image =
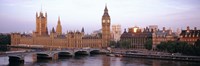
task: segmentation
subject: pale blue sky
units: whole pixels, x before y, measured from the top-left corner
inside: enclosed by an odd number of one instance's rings
[[[122,29],[134,26],[136,25],[140,27],[145,27],[149,25],[158,25],[160,29],[164,26],[168,28],[170,27],[174,29],[180,28],[185,29],[187,25],[192,27],[190,28],[196,27],[200,28],[200,0],[0,0],[0,32],[30,32],[34,30],[35,30],[35,14],[41,10],[41,3],[42,5],[42,10],[48,13],[48,25],[49,31],[52,27],[56,27],[58,18],[58,16],[60,16],[63,29],[63,32],[66,32],[68,30],[79,30],[83,27],[84,27],[86,32],[90,33],[95,30],[101,29],[101,19],[105,5],[106,2],[108,7],[108,8],[111,19],[111,23],[114,24],[121,24],[122,28]]]

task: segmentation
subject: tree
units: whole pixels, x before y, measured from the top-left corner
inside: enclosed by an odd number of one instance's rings
[[[159,51],[166,51],[166,46],[167,46],[166,42],[161,42],[160,44],[156,46]]]
[[[131,41],[129,40],[121,40],[120,42],[119,40],[120,48],[128,49],[131,48]]]
[[[176,42],[174,41],[169,41],[165,44],[167,44],[166,50],[171,53],[175,53],[176,51]]]
[[[200,56],[200,51],[199,53],[200,49],[200,39],[199,39],[195,42],[194,46],[196,54],[196,55]]]
[[[113,41],[110,41],[110,47],[116,47],[117,42]]]
[[[5,35],[1,34],[0,37],[0,45],[6,45],[11,43],[11,37],[8,33],[8,35]]]
[[[152,48],[152,40],[147,40],[144,45],[146,49],[151,50]]]
[[[9,45],[11,42],[11,38],[10,34],[5,34],[7,35],[3,34],[0,34],[0,51],[7,51],[9,49],[5,46],[1,46],[4,45]]]
[[[190,44],[189,44],[186,42],[177,41],[173,41],[161,42],[158,46],[157,44],[157,49],[160,51],[166,51],[172,53],[181,53],[185,55],[195,55],[200,56],[200,51],[199,53],[200,49],[200,46],[198,42],[199,41],[200,41],[199,39],[197,42],[196,41],[194,45]]]
[[[200,47],[200,39],[197,39],[197,40],[194,45]]]

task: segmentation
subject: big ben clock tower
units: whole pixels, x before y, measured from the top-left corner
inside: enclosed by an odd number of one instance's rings
[[[105,6],[104,13],[102,17],[102,47],[108,47],[108,46],[110,42],[110,28],[111,20],[109,15],[108,12],[107,6]]]

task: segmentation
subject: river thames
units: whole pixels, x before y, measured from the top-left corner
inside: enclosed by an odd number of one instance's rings
[[[20,65],[13,65],[16,66],[200,66],[200,63],[196,62],[177,61],[165,60],[159,60],[149,59],[137,58],[133,58],[117,57],[111,57],[104,55],[100,55],[84,56],[80,56],[68,58],[66,58],[55,60],[45,60],[33,62],[32,57],[31,55],[27,55],[26,57],[25,55],[25,63]],[[0,57],[0,66],[12,66],[8,61],[8,57],[4,56],[5,57]]]

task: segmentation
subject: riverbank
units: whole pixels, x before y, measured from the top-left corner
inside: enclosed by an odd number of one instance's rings
[[[171,60],[182,61],[189,61],[196,62],[200,62],[200,57],[198,56],[180,56],[166,55],[153,55],[139,54],[122,54],[123,57],[127,57],[140,58],[153,59],[167,60]]]
[[[179,53],[171,53],[159,52],[153,51],[139,50],[128,50],[130,51],[124,50],[115,50],[112,52],[107,54],[107,56],[123,57],[127,57],[138,58],[153,59],[166,60],[183,61],[187,61],[196,62],[200,62],[200,56],[190,56],[182,55]]]
[[[124,57],[137,58],[153,59],[166,60],[182,61],[187,61],[196,62],[200,62],[200,57],[198,56],[186,56],[180,55],[182,56],[170,55],[155,55],[141,54],[133,54],[119,53],[110,53],[108,54],[107,55],[107,56],[111,56],[114,57],[112,56],[119,57]]]

